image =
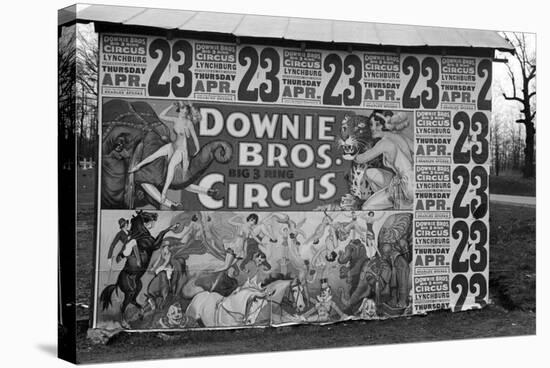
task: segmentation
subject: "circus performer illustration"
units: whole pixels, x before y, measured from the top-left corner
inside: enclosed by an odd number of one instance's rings
[[[160,203],[165,204],[167,191],[171,184],[174,176],[176,166],[180,164],[185,177],[189,166],[189,152],[187,139],[192,138],[195,148],[195,156],[199,151],[199,142],[194,128],[194,124],[198,124],[202,118],[200,112],[194,108],[192,104],[184,104],[180,102],[175,102],[173,106],[169,106],[161,112],[159,118],[173,123],[173,130],[176,136],[175,140],[166,144],[134,166],[129,172],[132,173],[137,171],[142,167],[152,162],[161,157],[167,157],[168,164],[165,182],[160,197]],[[166,115],[174,107],[178,117],[173,117]],[[170,207],[178,207],[177,205],[167,206]]]
[[[411,209],[412,184],[413,148],[412,131],[409,127],[410,113],[381,110],[374,110],[369,116],[355,115],[346,115],[341,122],[338,143],[341,150],[343,159],[351,162],[350,170],[346,175],[349,187],[349,193],[343,195],[340,201],[340,209],[349,210]]]
[[[260,223],[259,218],[257,214],[253,213],[248,215],[244,221],[242,215],[236,215],[226,220],[228,224],[234,226],[237,230],[234,237],[226,242],[224,242],[225,254],[224,264],[211,272],[219,274],[212,287],[214,289],[222,276],[228,269],[236,265],[239,260],[241,261],[239,268],[243,272],[247,264],[252,261],[255,254],[260,251],[259,246],[263,242],[264,237],[268,237],[270,242],[274,243],[277,241],[267,223],[269,216]]]
[[[376,245],[376,237],[373,226],[375,222],[382,218],[384,214],[383,212],[379,212],[376,214],[372,211],[368,211],[367,214],[362,216],[365,221],[367,229],[366,234],[365,240],[367,255],[369,259],[374,257],[376,255],[380,255],[378,249]]]
[[[226,255],[226,260],[224,268],[233,263],[237,259],[242,259],[240,269],[243,270],[248,262],[252,260],[253,255],[259,250],[259,245],[263,243],[264,237],[268,237],[271,242],[275,243],[276,239],[268,225],[267,221],[271,216],[266,217],[262,222],[259,222],[259,218],[257,214],[253,213],[247,216],[245,221],[243,224],[241,215],[237,215],[228,221],[231,224],[239,228],[237,237],[231,242],[226,245],[227,252]]]
[[[265,253],[261,251],[257,251],[253,256],[252,262],[247,263],[244,271],[247,274],[248,282],[253,285],[256,285],[259,290],[265,286],[264,282],[270,278],[269,270],[271,270],[271,266],[267,260]]]
[[[260,222],[257,214],[250,214],[247,221],[243,215],[236,215],[230,212],[204,212],[186,211],[171,217],[171,223],[175,229],[166,235],[164,242],[169,245],[173,256],[186,257],[193,255],[199,256],[209,254],[220,261],[220,265],[213,263],[213,268],[205,270],[196,275],[194,283],[204,290],[215,291],[225,296],[229,295],[238,285],[236,278],[241,272],[239,261],[244,262],[243,271],[247,263],[254,260],[254,256],[260,251],[260,242],[266,239],[273,240],[270,235],[264,235],[270,232],[265,221]]]
[[[314,246],[318,244],[320,239],[324,236],[326,229],[328,229],[328,234],[324,241],[324,247],[315,247],[316,252],[313,256],[312,263],[316,265],[324,263],[323,258],[330,263],[335,261],[338,255],[335,250],[340,247],[340,243],[350,238],[355,239],[359,236],[356,233],[360,235],[366,231],[365,227],[359,223],[359,218],[355,212],[345,216],[351,219],[351,221],[336,221],[337,217],[343,214],[337,213],[332,217],[325,210],[323,219],[321,222],[316,228],[311,236],[306,240],[306,244],[312,241]]]
[[[102,209],[131,209],[149,205],[153,205],[156,209],[184,209],[185,204],[171,199],[166,196],[168,190],[182,190],[219,199],[224,196],[223,186],[209,187],[198,186],[198,182],[213,163],[223,164],[229,162],[233,155],[232,145],[227,141],[215,139],[199,145],[194,125],[200,122],[200,111],[187,102],[177,102],[158,114],[149,102],[118,99],[107,99],[102,106],[102,116],[101,199]],[[171,111],[172,107],[178,111],[176,117]],[[193,144],[187,142],[192,139]]]
[[[341,224],[334,221],[341,214],[338,214],[334,217],[331,216],[324,210],[324,216],[320,223],[316,227],[312,235],[308,237],[305,244],[313,243],[312,249],[314,253],[311,259],[311,263],[314,268],[320,268],[324,270],[327,266],[327,262],[331,263],[335,261],[338,255],[335,250],[339,247],[337,229],[341,229]],[[327,230],[328,228],[328,235],[324,237]],[[323,244],[319,242],[324,238]],[[319,274],[323,272],[315,272]]]
[[[180,243],[184,246],[191,246],[195,240],[203,240],[204,230],[202,224],[199,220],[199,216],[202,216],[198,213],[186,213],[185,215],[181,215],[173,218],[172,223],[176,219],[181,219],[185,222],[179,222],[173,223],[174,227],[174,231],[169,234],[172,238],[179,239]],[[183,220],[183,218],[189,219],[190,216],[190,221]]]
[[[129,327],[128,323],[125,318],[125,314],[127,307],[131,304],[135,306],[141,312],[142,306],[137,302],[137,298],[142,289],[142,283],[141,278],[144,274],[154,251],[161,247],[164,237],[168,231],[173,230],[172,226],[160,231],[156,237],[153,237],[150,231],[154,226],[158,218],[158,214],[138,210],[131,220],[130,240],[125,246],[123,254],[127,259],[123,269],[119,273],[116,283],[108,285],[104,288],[100,295],[99,299],[104,310],[110,307],[112,303],[112,295],[115,290],[120,289],[124,295],[124,299],[120,307],[120,315],[122,327]],[[138,252],[128,251],[135,246]]]
[[[312,242],[314,246],[319,244],[320,240],[324,235],[326,231],[327,228],[331,228],[334,222],[334,218],[329,215],[328,214],[326,210],[324,210],[324,216],[321,222],[316,227],[311,236],[306,239],[305,244],[310,244],[308,243]]]
[[[331,315],[333,311],[337,313],[340,319],[344,319],[348,317],[345,313],[341,311],[337,304],[332,299],[332,291],[331,287],[328,283],[327,279],[321,279],[321,287],[320,294],[315,298],[310,299],[314,306],[300,317],[305,321],[316,322],[327,322],[331,320]]]
[[[268,256],[273,262],[273,272],[277,271],[284,275],[288,274],[288,266],[290,262],[289,257],[289,249],[290,245],[289,230],[287,226],[283,226],[278,229],[272,228],[274,235],[277,236],[277,242],[271,245],[266,251],[268,252]]]
[[[150,261],[151,264],[148,271],[154,275],[150,281],[144,294],[147,302],[152,310],[160,309],[164,308],[166,302],[172,299],[171,297],[179,297],[182,289],[189,278],[187,267],[188,254],[182,252],[177,245],[170,241],[164,240],[156,259]]]
[[[349,215],[344,213],[343,215],[351,219],[350,220],[346,225],[345,223],[345,231],[349,233],[349,235],[352,240],[355,239],[361,238],[362,234],[367,232],[367,228],[360,224],[359,222],[359,218],[356,212],[355,211],[351,211]]]
[[[224,240],[233,239],[235,233],[230,229],[226,229],[233,226],[225,224],[227,214],[211,214],[192,211],[187,211],[178,214],[171,218],[171,222],[175,230],[167,234],[166,241],[170,242],[170,245],[175,247],[175,251],[187,255],[195,254],[200,255],[208,253],[220,260],[225,260]],[[215,225],[212,217],[224,217],[218,219]]]
[[[171,253],[168,246],[165,245],[161,247],[160,256],[156,260],[151,267],[151,271],[156,275],[160,274],[161,272],[165,272],[166,278],[168,282],[169,288],[171,280],[174,269],[171,263]]]
[[[109,266],[111,266],[115,248],[121,242],[123,246],[130,240],[129,231],[129,220],[122,218],[118,219],[119,230],[115,236],[112,241],[109,247],[107,257],[109,261]],[[117,264],[121,259],[122,258],[119,252],[116,257]]]
[[[410,124],[405,113],[394,114],[390,111],[374,110],[369,118],[369,122],[372,137],[379,140],[373,147],[355,156],[355,163],[365,164],[381,156],[385,168],[369,168],[365,171],[366,179],[373,193],[363,205],[363,209],[381,210],[388,209],[411,209],[414,191],[413,184],[413,160],[414,144],[411,138],[399,133]]]
[[[270,216],[277,222],[286,225],[286,229],[285,233],[287,236],[287,238],[283,240],[288,244],[289,241],[294,243],[295,245],[300,246],[301,244],[298,238],[299,234],[304,238],[306,237],[305,233],[301,229],[305,223],[306,219],[304,218],[298,223],[292,220],[289,215],[285,214],[278,213],[274,213]]]

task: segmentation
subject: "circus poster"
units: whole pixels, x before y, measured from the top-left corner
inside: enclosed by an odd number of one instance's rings
[[[115,324],[130,330],[227,328],[385,318],[425,313],[439,309],[461,310],[484,307],[488,300],[488,184],[491,63],[486,58],[293,48],[185,39],[168,39],[146,35],[100,34],[100,86],[101,156],[95,288],[94,325]]]

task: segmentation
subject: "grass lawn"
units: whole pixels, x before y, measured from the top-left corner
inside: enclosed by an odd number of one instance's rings
[[[93,273],[94,235],[94,231],[93,224],[95,221],[94,191],[96,177],[95,170],[79,170],[77,183],[78,187],[77,226],[77,237],[76,266],[78,271],[77,280],[77,319],[84,319],[88,318],[88,309],[81,307],[84,305],[89,306],[91,301],[91,294],[93,286]]]
[[[490,278],[489,285],[496,302],[510,310],[536,311],[536,212],[535,208],[505,205],[492,203],[490,209]]]
[[[520,195],[521,196],[536,196],[536,179],[532,178],[526,179],[519,175],[498,175],[500,176],[491,175],[489,185],[490,193],[495,194]]]

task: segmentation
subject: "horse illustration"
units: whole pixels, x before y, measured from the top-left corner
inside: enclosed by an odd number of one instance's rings
[[[278,280],[271,283],[264,288],[260,289],[246,285],[246,284],[234,291],[231,295],[224,297],[220,294],[215,292],[204,291],[200,292],[194,296],[186,311],[186,315],[200,322],[204,327],[223,327],[266,324],[271,321],[273,304],[280,305],[287,290],[292,282],[292,280]]]
[[[141,278],[146,271],[152,255],[155,250],[159,249],[166,233],[174,227],[169,227],[163,230],[154,238],[150,232],[158,217],[156,213],[137,211],[131,220],[130,241],[125,247],[137,247],[137,252],[132,252],[126,256],[126,262],[117,279],[116,283],[106,286],[100,295],[99,299],[104,310],[110,307],[112,303],[112,294],[118,287],[124,294],[124,299],[120,307],[121,323],[123,326],[128,327],[125,317],[125,311],[131,303],[141,311],[143,307],[137,302],[137,298],[142,288],[142,283]]]
[[[282,323],[295,320],[294,315],[303,313],[308,307],[309,301],[307,287],[298,278],[294,278],[287,289],[283,290],[284,293],[280,303],[276,302],[274,297],[271,298],[271,323],[276,325]]]
[[[307,290],[305,286],[297,279],[295,279],[290,286],[289,291],[285,299],[286,301],[287,299],[292,309],[292,312],[296,312],[300,313],[304,312],[307,306],[308,299],[307,296]]]

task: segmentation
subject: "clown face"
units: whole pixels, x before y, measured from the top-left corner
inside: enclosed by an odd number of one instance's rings
[[[374,300],[366,298],[363,302],[361,310],[361,317],[365,319],[368,319],[376,317],[376,305],[374,301]]]
[[[183,315],[181,307],[179,304],[172,304],[169,308],[167,313],[166,316],[168,320],[171,325],[180,325],[183,318]]]

